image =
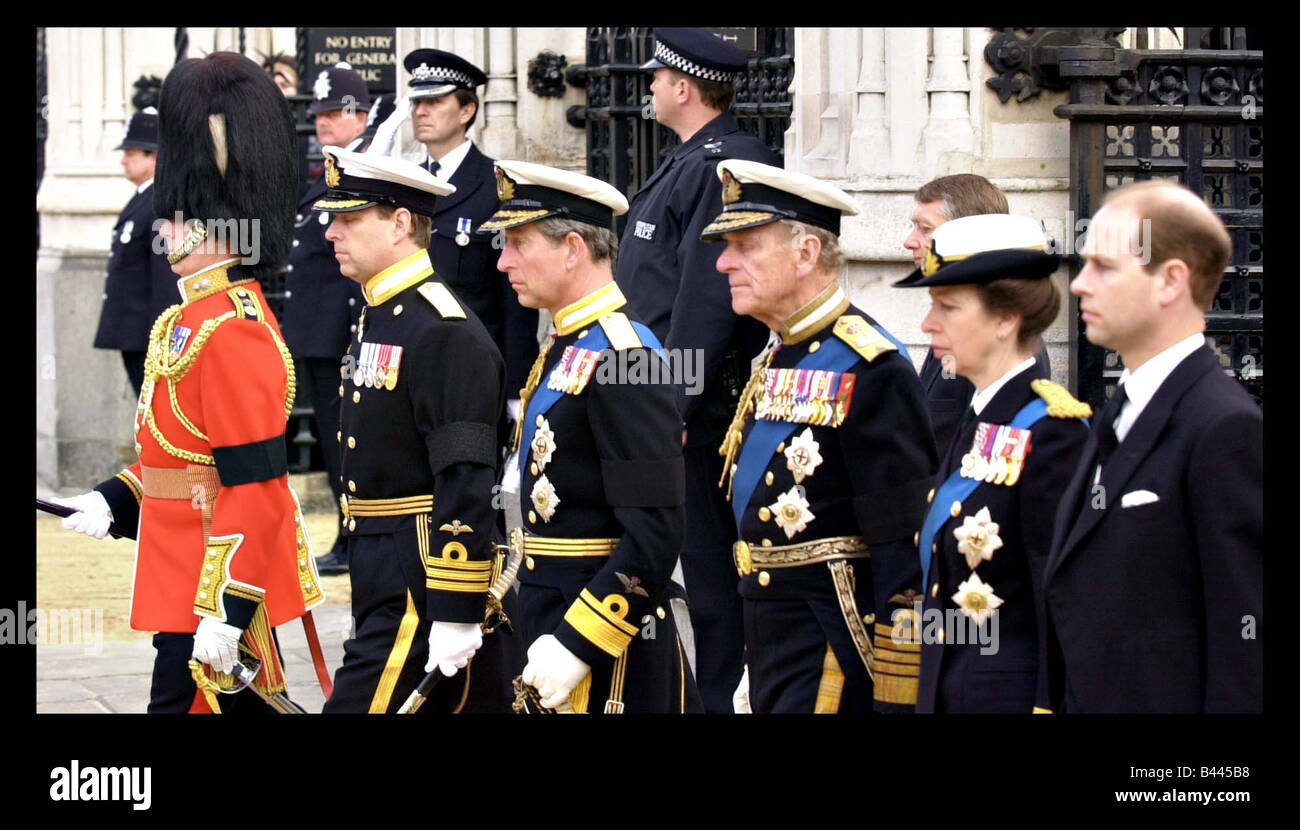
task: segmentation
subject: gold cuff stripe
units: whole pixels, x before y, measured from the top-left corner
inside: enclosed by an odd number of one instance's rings
[[[621,539],[573,538],[544,537],[529,535],[524,536],[524,550],[527,555],[562,557],[597,556],[611,556]]]
[[[486,580],[471,582],[462,582],[431,578],[426,580],[426,587],[431,590],[439,590],[464,593],[482,593],[487,591],[489,584]]]
[[[416,520],[416,532],[418,551],[428,577],[431,565],[429,539],[428,515],[418,516]]]
[[[920,665],[921,655],[897,652],[886,649],[877,641],[875,648],[875,655],[876,665],[893,664],[893,668],[904,669],[909,666],[914,667]]]
[[[881,702],[894,704],[915,705],[918,692],[918,680],[914,678],[902,678],[886,674],[877,674],[874,683],[874,699]]]
[[[844,674],[838,662],[830,645],[828,643],[814,709],[814,714],[834,714],[838,712],[844,684]]]
[[[431,512],[434,501],[433,495],[391,499],[364,499],[346,498],[345,517],[370,517],[411,515]]]
[[[387,711],[392,694],[410,650],[418,627],[419,616],[409,590],[408,589],[405,612],[400,622],[394,643],[386,662],[368,711],[372,714],[382,714]]]
[[[489,578],[493,564],[491,560],[473,561],[451,560],[436,556],[430,558],[430,569],[436,571],[446,571],[449,575],[464,574]]]
[[[142,502],[143,494],[143,486],[129,470],[122,470],[115,477],[122,481],[131,491],[138,504]]]
[[[262,602],[265,597],[265,590],[256,588],[249,586],[236,583],[228,584],[224,589],[224,594],[250,600],[257,602]]]
[[[605,610],[585,588],[577,599],[565,613],[564,620],[582,636],[597,647],[614,657],[620,656],[630,643],[637,629],[619,620],[613,620],[606,616]]]

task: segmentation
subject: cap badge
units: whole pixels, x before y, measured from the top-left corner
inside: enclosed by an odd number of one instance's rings
[[[338,186],[340,181],[340,174],[337,168],[334,157],[327,155],[325,161],[324,168],[325,180],[328,187],[333,188]]]
[[[314,83],[313,89],[316,100],[321,100],[327,98],[330,92],[331,87],[329,77],[328,70],[322,70]]]
[[[943,259],[935,253],[933,243],[926,249],[923,255],[923,260],[921,268],[923,276],[928,277],[937,272],[943,263]]]
[[[499,200],[504,201],[512,200],[515,196],[515,183],[499,166],[496,170],[497,193]]]
[[[429,79],[437,74],[437,70],[429,67],[426,62],[422,62],[411,71],[412,78],[421,81]]]
[[[722,201],[724,205],[735,203],[741,199],[742,189],[740,184],[729,171],[723,170]]]

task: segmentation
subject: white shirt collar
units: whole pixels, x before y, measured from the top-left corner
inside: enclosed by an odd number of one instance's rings
[[[365,137],[364,133],[357,137],[344,148],[349,151],[353,151],[357,149],[362,142],[364,141]]]
[[[1032,356],[1009,370],[983,390],[975,393],[971,400],[971,406],[977,417],[1003,386],[1011,379],[1020,373],[1032,367],[1036,362],[1036,358]]]
[[[151,186],[153,181],[152,176],[150,179],[144,182],[137,187],[137,195],[141,194]]]
[[[1198,332],[1178,342],[1151,358],[1134,371],[1125,368],[1118,381],[1124,388],[1128,397],[1115,424],[1116,437],[1122,442],[1136,420],[1164,381],[1181,362],[1205,344],[1205,335]]]
[[[440,165],[436,178],[447,182],[456,171],[469,152],[472,143],[467,137],[460,145],[445,154],[438,161]],[[432,159],[426,148],[426,164]]]

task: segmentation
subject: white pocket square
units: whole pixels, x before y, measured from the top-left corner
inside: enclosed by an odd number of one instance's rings
[[[1121,507],[1124,508],[1139,506],[1160,501],[1158,495],[1148,490],[1138,490],[1124,494],[1121,498]]]

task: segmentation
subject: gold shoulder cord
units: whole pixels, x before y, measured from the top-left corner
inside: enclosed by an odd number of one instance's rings
[[[520,390],[520,411],[519,418],[516,422],[513,436],[511,442],[511,452],[518,450],[523,428],[523,421],[530,399],[541,381],[542,373],[548,353],[555,340],[554,336],[549,336],[540,351],[527,377],[525,386]]]
[[[183,414],[176,397],[175,385],[189,372],[207,341],[220,324],[238,315],[234,310],[204,321],[189,348],[174,364],[168,365],[166,344],[170,343],[175,326],[179,321],[183,307],[179,304],[170,307],[161,314],[152,327],[145,365],[144,391],[140,401],[150,401],[145,407],[144,420],[156,441],[169,454],[194,463],[211,465],[215,463],[214,456],[182,449],[172,444],[163,436],[154,419],[152,408],[152,390],[160,378],[167,380],[170,402],[174,413],[185,428],[206,443],[209,439]],[[296,396],[296,376],[291,355],[287,347],[267,320],[262,319],[276,346],[286,370],[285,417],[287,422]]]
[[[744,424],[755,409],[757,398],[763,389],[766,373],[776,352],[774,348],[768,354],[760,366],[755,369],[742,393],[736,412],[719,449],[719,455],[724,456],[724,468],[718,484],[720,488],[725,480],[727,485],[726,499],[730,502],[734,477],[736,470],[735,460],[742,445]]]

